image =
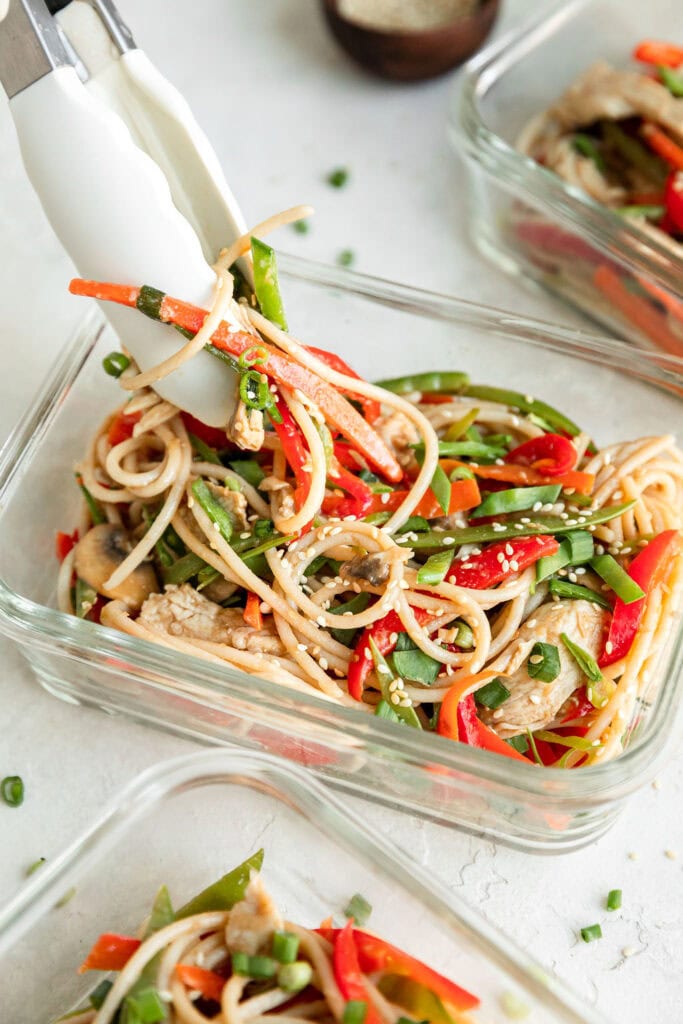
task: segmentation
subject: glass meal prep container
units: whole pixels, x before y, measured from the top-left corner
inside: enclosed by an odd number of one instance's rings
[[[469,64],[461,96],[454,97],[450,118],[450,136],[457,153],[464,156],[468,172],[470,233],[480,251],[505,271],[538,283],[584,311],[618,335],[649,347],[683,355],[683,255],[678,256],[637,227],[513,148],[524,125],[553,102],[593,63],[604,59],[616,67],[635,67],[630,58],[635,45],[644,38],[678,41],[683,34],[683,8],[669,0],[654,0],[646,6],[636,0],[561,0],[529,24],[490,47]]]
[[[3,978],[2,1017],[6,1022],[47,1022],[81,1004],[101,979],[101,972],[79,977],[75,970],[98,935],[107,931],[134,934],[160,885],[166,884],[176,907],[263,847],[262,879],[285,917],[314,928],[331,913],[337,921],[353,893],[365,894],[373,906],[368,928],[433,966],[480,997],[483,1005],[470,1019],[495,1024],[510,1022],[509,1004],[527,1009],[527,1024],[600,1024],[602,1018],[581,1003],[462,902],[453,898],[406,855],[379,838],[359,817],[301,769],[257,752],[203,751],[153,767],[127,787],[93,827],[32,877],[13,901],[0,910],[0,970]],[[66,905],[55,906],[76,889]],[[301,856],[308,849],[315,857]]]
[[[629,794],[653,777],[665,754],[681,699],[682,628],[675,630],[671,649],[663,651],[652,682],[653,701],[642,708],[625,753],[616,760],[573,771],[544,770],[411,729],[301,693],[57,612],[54,604],[58,566],[54,551],[55,531],[74,528],[80,501],[72,470],[104,412],[120,403],[120,389],[102,370],[101,359],[117,342],[96,316],[88,320],[63,355],[5,449],[0,467],[0,628],[18,642],[42,686],[64,700],[91,705],[206,742],[257,747],[306,765],[334,784],[401,810],[476,830],[540,852],[577,848],[607,830]],[[474,380],[530,392],[563,409],[602,443],[669,430],[683,438],[683,362],[662,354],[639,352],[620,343],[530,321],[449,298],[286,257],[280,261],[289,321],[302,340],[338,351],[367,378],[431,369],[465,369]]]

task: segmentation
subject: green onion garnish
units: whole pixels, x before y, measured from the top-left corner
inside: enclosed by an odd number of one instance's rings
[[[489,493],[479,506],[468,513],[471,519],[528,510],[538,503],[554,503],[560,495],[561,485],[552,485],[515,488]]]
[[[372,912],[372,906],[360,893],[355,893],[344,910],[344,914],[346,918],[352,918],[357,926],[361,928],[365,926]]]
[[[452,550],[447,549],[430,557],[419,570],[417,576],[417,582],[421,585],[426,585],[435,586],[442,583],[450,569],[454,554]]]
[[[351,1000],[346,1003],[343,1014],[342,1020],[342,1024],[364,1024],[365,1018],[367,1014],[367,1002],[359,1000]]]
[[[297,935],[286,931],[278,930],[274,932],[272,942],[272,955],[275,960],[282,964],[291,964],[295,962],[298,956],[299,944],[299,939]]]
[[[270,404],[272,397],[266,376],[255,370],[247,370],[240,378],[239,390],[240,398],[249,409],[263,411]]]
[[[622,889],[613,889],[608,894],[606,904],[607,910],[612,911],[620,909],[622,905]]]
[[[311,981],[313,974],[312,965],[306,961],[297,961],[297,962],[285,964],[280,967],[277,976],[277,981],[279,988],[288,993],[296,993],[302,991]]]
[[[127,369],[130,364],[130,359],[122,352],[113,351],[103,358],[102,363],[105,372],[110,376],[117,378]]]
[[[474,694],[476,703],[481,706],[494,710],[501,706],[510,697],[511,693],[499,679],[495,679],[476,690]]]
[[[339,167],[335,169],[328,174],[327,179],[328,184],[335,188],[341,188],[345,186],[349,178],[349,173],[348,169]]]
[[[301,234],[307,234],[310,229],[310,225],[307,219],[301,219],[293,222],[292,227],[295,232]]]
[[[561,541],[559,548],[554,554],[541,557],[536,564],[536,582],[540,582],[552,576],[561,569],[569,565],[571,561],[571,549],[570,544],[566,539]]]
[[[582,530],[575,530],[567,533],[562,541],[568,545],[570,554],[570,564],[575,565],[579,565],[587,562],[593,557],[594,549],[594,544],[592,535],[588,531]],[[573,501],[575,496],[571,496]]]
[[[349,267],[355,262],[355,255],[353,251],[349,249],[345,249],[340,252],[337,257],[337,264],[344,267]]]
[[[90,492],[85,486],[81,475],[77,472],[75,475],[77,483],[85,499],[90,515],[91,520],[93,525],[98,525],[107,522],[105,514]]]
[[[535,643],[527,662],[527,672],[529,676],[547,683],[553,682],[560,673],[561,663],[558,649],[555,645],[539,641]]]
[[[576,662],[581,670],[591,681],[596,683],[602,680],[602,674],[594,658],[586,651],[573,641],[563,631],[560,635],[565,646]]]
[[[595,925],[588,926],[581,929],[581,936],[584,942],[588,943],[602,938],[602,932],[600,924],[593,924]]]
[[[111,981],[107,979],[103,979],[89,995],[89,1001],[94,1009],[99,1010],[106,999],[109,992],[113,985]]]
[[[26,876],[29,877],[43,866],[46,861],[46,857],[40,857],[29,866],[26,870]]]
[[[644,598],[645,594],[641,588],[628,574],[610,554],[604,554],[593,557],[590,562],[591,567],[608,585],[625,605]]]
[[[267,980],[276,976],[278,969],[278,962],[271,957],[260,955],[251,955],[241,952],[233,952],[232,957],[232,969],[234,974],[259,980]]]
[[[0,784],[0,792],[5,803],[12,807],[18,807],[23,803],[25,794],[24,782],[19,775],[5,777]]]
[[[572,140],[572,145],[575,150],[582,155],[592,160],[600,171],[605,171],[605,162],[603,157],[598,149],[595,141],[591,136],[581,133],[575,133]]]
[[[664,65],[659,65],[658,71],[663,84],[667,87],[674,97],[680,98],[683,97],[683,75],[675,70]]]
[[[57,902],[54,907],[58,909],[62,908],[68,904],[74,897],[77,891],[75,887],[71,887]]]
[[[605,596],[599,592],[583,586],[562,580],[555,579],[551,579],[549,583],[549,592],[561,598],[578,599],[590,601],[606,609],[611,610],[612,606]]]

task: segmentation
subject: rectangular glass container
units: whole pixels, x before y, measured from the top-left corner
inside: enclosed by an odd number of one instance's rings
[[[620,216],[513,148],[522,128],[536,115],[549,106],[590,64],[603,59],[618,67],[629,67],[634,46],[643,38],[679,40],[683,33],[683,8],[669,0],[654,0],[645,7],[637,0],[562,0],[537,18],[482,52],[468,67],[461,95],[454,96],[450,118],[450,135],[455,151],[466,159],[470,197],[468,208],[470,234],[479,249],[505,271],[535,282],[583,310],[618,335],[649,347],[683,355],[683,258]]]
[[[368,927],[444,973],[483,999],[475,1020],[503,1024],[511,1019],[505,1012],[505,999],[513,996],[527,1008],[526,1024],[598,1024],[602,1020],[459,900],[454,898],[404,853],[389,845],[353,812],[301,769],[256,752],[204,751],[154,767],[135,780],[103,814],[99,821],[58,857],[35,874],[12,902],[0,909],[0,972],[3,979],[2,1018],[8,1022],[49,1022],[81,1003],[102,975],[79,976],[75,970],[100,932],[135,933],[161,883],[167,885],[176,907],[260,848],[265,849],[263,879],[285,917],[313,928],[331,913],[337,920],[353,893],[360,892],[370,899],[373,909]],[[74,889],[72,898],[64,906],[57,905]]]
[[[73,529],[81,500],[72,478],[73,466],[106,411],[120,403],[120,389],[102,370],[101,359],[117,342],[97,318],[91,319],[67,349],[4,450],[0,463],[0,628],[18,642],[42,686],[60,698],[117,713],[209,743],[235,743],[264,749],[305,765],[345,789],[404,811],[482,832],[537,851],[562,851],[580,846],[606,831],[629,794],[653,778],[664,757],[681,701],[681,627],[677,625],[671,649],[664,651],[652,686],[657,698],[646,708],[624,754],[616,760],[574,771],[541,770],[433,735],[428,735],[304,694],[59,613],[53,605],[58,567],[54,552],[55,531]],[[430,293],[299,260],[282,259],[281,270],[289,321],[302,340],[341,352],[365,377],[376,378],[434,368],[468,370],[473,380],[534,393],[578,419],[600,444],[671,430],[683,438],[683,363],[679,360]]]

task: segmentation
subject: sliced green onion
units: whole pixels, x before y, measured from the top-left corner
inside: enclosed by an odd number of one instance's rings
[[[457,620],[453,627],[457,630],[456,636],[454,641],[455,645],[465,650],[471,649],[474,645],[474,635],[472,629],[467,623],[461,620]]]
[[[401,721],[392,706],[382,697],[375,708],[374,716],[395,722]]]
[[[207,568],[207,563],[192,551],[187,554],[176,561],[170,567],[162,569],[162,576],[164,584],[173,584],[180,585],[190,579],[201,571]]]
[[[241,375],[239,387],[239,392],[242,402],[251,410],[262,411],[270,404],[272,397],[266,376],[255,370],[248,370]]]
[[[233,531],[233,518],[218,499],[214,495],[204,480],[199,479],[193,483],[191,489],[194,496],[203,510],[212,522],[217,525],[222,536],[229,544]]]
[[[81,475],[77,472],[75,475],[77,483],[85,499],[90,515],[91,520],[93,525],[98,525],[107,522],[106,516],[99,504],[93,497],[89,490],[85,486]]]
[[[591,588],[557,579],[551,579],[549,583],[549,592],[559,597],[580,600],[586,600],[594,603],[606,609],[611,610],[612,606],[605,596]]]
[[[34,862],[26,869],[26,876],[29,877],[43,866],[46,862],[46,857],[40,857]]]
[[[17,775],[4,777],[0,785],[0,792],[5,803],[12,807],[18,807],[23,803],[25,794],[25,787],[22,778]]]
[[[479,506],[469,513],[469,518],[473,519],[488,516],[493,516],[532,509],[538,502],[552,504],[558,499],[561,489],[561,485],[544,485],[528,487],[514,488],[502,491],[494,491],[488,494]]]
[[[507,738],[505,742],[506,742],[512,747],[520,753],[525,754],[529,749],[529,742],[524,734],[518,734],[518,735]]]
[[[222,350],[217,348],[212,343],[207,343],[204,347],[205,350],[215,358],[229,366],[233,371],[239,375],[240,371],[237,360]]]
[[[272,944],[272,955],[275,960],[282,964],[292,964],[296,961],[298,954],[300,941],[298,936],[293,933],[281,930],[276,930],[273,935]]]
[[[311,964],[306,961],[296,961],[298,962],[284,964],[279,970],[277,976],[277,981],[279,988],[288,993],[296,993],[301,991],[307,987],[310,983],[313,975],[313,970]]]
[[[67,905],[75,896],[77,891],[75,887],[71,887],[57,902],[55,905],[55,909],[60,909]]]
[[[528,523],[521,522],[519,518],[509,520],[503,524],[490,523],[448,530],[442,532],[428,531],[409,541],[403,536],[397,535],[397,543],[408,545],[415,550],[435,548],[440,549],[445,545],[459,546],[470,543],[476,544],[492,540],[502,540],[514,537],[532,536],[542,534],[556,534],[566,532],[567,526],[566,521],[557,516],[541,514],[535,514]],[[632,508],[635,502],[631,501],[620,505],[602,508],[586,515],[584,526],[599,525],[617,517]]]
[[[289,543],[294,540],[296,535],[281,535],[277,533],[257,546],[240,553],[243,560],[248,563],[250,560],[255,559],[269,550]]]
[[[246,370],[254,366],[263,364],[267,359],[267,353],[265,349],[258,345],[254,345],[240,353],[238,360],[239,369]]]
[[[469,377],[466,373],[447,371],[430,371],[401,377],[381,380],[377,382],[378,386],[397,394],[405,394],[414,392],[433,393],[460,394],[469,386]]]
[[[145,315],[152,319],[157,321],[161,319],[161,306],[165,297],[165,293],[151,286],[143,285],[140,289],[136,302],[136,308]]]
[[[195,435],[188,431],[188,437],[195,452],[200,456],[202,460],[213,464],[222,465],[221,461],[215,450]]]
[[[78,618],[85,619],[94,606],[97,599],[97,591],[79,577],[76,577],[74,599],[75,611]]]
[[[233,952],[232,957],[232,969],[235,974],[259,980],[267,980],[273,978],[278,972],[278,962],[271,957],[260,955],[250,955],[240,952]]]
[[[622,889],[614,889],[609,892],[607,897],[606,906],[607,910],[612,911],[620,909],[622,905]]]
[[[458,420],[450,424],[444,435],[444,441],[453,442],[460,440],[463,436],[476,421],[481,409],[475,407]]]
[[[591,567],[608,585],[624,604],[630,604],[645,597],[645,593],[641,588],[628,574],[610,554],[604,554],[593,557],[590,562]]]
[[[527,728],[526,733],[528,741],[529,747],[531,750],[535,763],[542,766],[543,762],[539,754],[535,741],[534,736],[531,730]]]
[[[586,685],[586,695],[591,704],[597,709],[601,709],[606,705],[616,689],[616,684],[610,679],[601,676],[599,680],[590,680]]]
[[[107,374],[112,377],[117,378],[127,369],[130,364],[130,359],[122,352],[113,351],[103,358],[102,363],[104,369]]]
[[[447,549],[430,557],[419,570],[417,576],[417,582],[421,585],[426,585],[435,586],[443,582],[451,566],[454,556],[454,551]]]
[[[378,649],[372,637],[369,638],[369,645],[375,667],[375,671],[382,695],[386,701],[390,704],[402,723],[415,728],[422,729],[421,723],[411,702],[404,706],[401,702],[405,699],[402,694],[402,690],[400,687],[394,690],[390,689],[391,685],[395,680],[394,674],[383,656]]]
[[[511,695],[511,691],[507,689],[500,679],[494,679],[489,682],[475,691],[474,695],[476,703],[481,706],[494,710],[500,707]]]
[[[255,293],[262,312],[265,317],[286,332],[287,326],[282,299],[279,288],[275,254],[272,248],[259,239],[251,237],[251,249],[253,264]]]
[[[343,1013],[342,1024],[364,1024],[365,1018],[367,1014],[367,1002],[359,1000],[351,1000],[346,1003]]]
[[[583,673],[593,682],[599,682],[603,679],[602,674],[594,658],[586,651],[568,637],[563,631],[560,635],[561,639],[569,653],[574,659]]]
[[[584,942],[588,943],[602,938],[602,932],[600,924],[596,924],[581,928],[581,936]]]
[[[166,1004],[162,1001],[157,989],[150,987],[137,992],[134,996],[129,994],[125,1000],[126,1008],[135,1014],[134,1019],[142,1024],[156,1024],[167,1019]],[[130,1021],[130,1012],[127,1017]]]
[[[431,685],[436,679],[440,670],[440,663],[417,647],[406,632],[399,632],[397,642],[391,659],[396,674],[401,678],[420,683],[425,686]]]
[[[337,264],[344,267],[350,267],[355,261],[355,255],[353,251],[349,249],[345,249],[340,252],[337,257]]]
[[[527,672],[530,677],[538,679],[546,683],[553,682],[560,673],[561,663],[558,649],[555,645],[539,641],[534,644],[527,662]]]
[[[662,205],[646,204],[633,204],[616,208],[615,212],[626,217],[640,217],[649,220],[657,221],[662,219],[666,212],[666,208]]]
[[[110,990],[113,986],[113,983],[107,979],[103,979],[89,995],[89,1001],[94,1009],[99,1010],[105,1001]]]
[[[658,72],[663,83],[669,90],[673,96],[679,98],[683,97],[683,75],[672,68],[662,65],[658,65]]]
[[[595,140],[591,136],[581,133],[575,133],[572,139],[572,145],[575,150],[582,155],[592,160],[600,171],[605,171],[605,161],[597,147]]]
[[[357,927],[363,928],[371,916],[372,910],[372,906],[365,898],[362,894],[356,893],[351,899],[343,912],[346,918],[352,918]]]
[[[345,186],[348,181],[350,173],[348,169],[340,167],[335,169],[329,173],[326,180],[328,184],[335,188],[341,188]]]
[[[304,219],[301,219],[293,222],[292,227],[295,232],[301,234],[307,234],[310,229],[310,225],[308,220]]]

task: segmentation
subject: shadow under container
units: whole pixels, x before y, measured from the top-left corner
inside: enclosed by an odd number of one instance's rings
[[[498,267],[558,295],[608,328],[610,332],[645,346],[683,356],[683,245],[678,253],[515,149],[516,140],[528,122],[548,107],[593,63],[604,59],[616,67],[629,67],[634,46],[644,37],[668,40],[674,30],[672,0],[652,0],[645,10],[639,0],[561,0],[542,15],[485,50],[468,65],[463,86],[453,98],[448,128],[453,147],[466,162],[470,200],[468,204],[469,228],[474,244]]]
[[[120,795],[92,828],[30,880],[11,903],[0,909],[0,969],[3,979],[3,1021],[52,1021],[84,1001],[103,975],[79,976],[75,970],[100,932],[135,933],[161,884],[166,884],[176,907],[262,847],[265,853],[262,877],[284,917],[314,928],[332,913],[336,919],[356,891],[369,897],[373,907],[369,928],[431,965],[482,998],[482,1007],[470,1019],[495,1024],[509,1022],[504,1003],[512,998],[528,1008],[527,1024],[599,1024],[602,1020],[459,900],[455,900],[410,858],[381,839],[351,810],[302,770],[262,754],[243,751],[204,751],[157,766],[143,774]],[[56,906],[73,888],[76,892],[66,905]]]
[[[71,530],[78,519],[80,497],[73,481],[73,466],[105,413],[121,402],[120,390],[102,370],[101,358],[117,344],[113,334],[96,317],[87,322],[62,357],[7,445],[0,461],[0,629],[17,641],[41,685],[61,699],[95,707],[211,744],[237,744],[268,751],[304,765],[334,785],[405,812],[470,829],[539,852],[564,851],[584,845],[608,829],[629,795],[652,779],[666,756],[681,700],[681,629],[679,624],[652,677],[652,697],[628,726],[628,749],[616,760],[572,771],[541,769],[409,728],[305,694],[60,613],[54,605],[58,566],[53,549],[56,530]],[[601,444],[670,430],[683,438],[682,362],[664,355],[639,352],[621,344],[341,270],[283,257],[279,266],[289,319],[301,339],[343,354],[358,371],[372,379],[435,368],[466,370],[474,380],[537,395],[571,415]]]

